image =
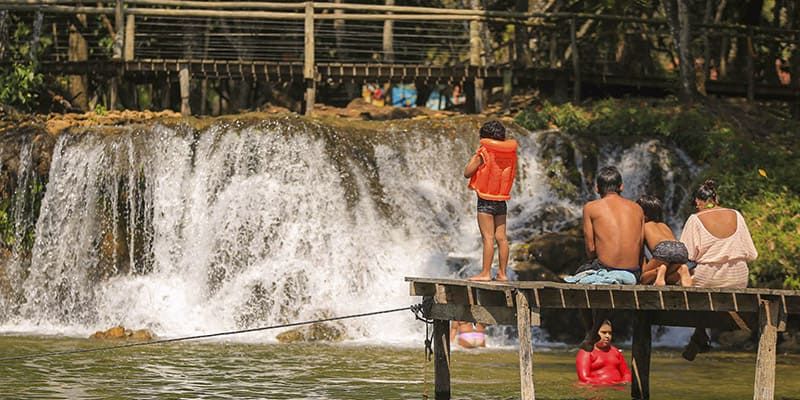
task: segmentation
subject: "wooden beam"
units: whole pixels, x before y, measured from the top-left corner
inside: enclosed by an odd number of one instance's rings
[[[124,41],[124,54],[123,59],[126,61],[132,61],[135,57],[135,15],[127,15],[126,19]]]
[[[390,19],[386,19],[384,22],[382,43],[383,45],[383,58],[384,62],[390,63],[394,62],[393,32],[394,21]],[[394,0],[385,0],[387,6],[390,6],[394,5]],[[387,15],[391,15],[391,11],[387,11]]]
[[[631,397],[635,400],[645,400],[649,399],[649,374],[651,351],[651,314],[647,311],[640,311],[635,313],[633,329],[632,350],[632,362],[631,360],[633,380],[631,388]]]
[[[520,383],[521,399],[526,400],[531,400],[535,399],[535,394],[533,376],[532,344],[531,327],[531,314],[533,310],[529,307],[528,299],[523,291],[517,291],[515,296],[517,316],[518,337],[519,345]],[[534,311],[538,314],[538,310]]]
[[[715,312],[705,311],[653,311],[652,325],[675,326],[709,328],[717,328],[726,330],[739,329],[754,329],[757,325],[757,314],[753,313]]]
[[[450,327],[450,321],[446,320],[434,319],[434,332],[433,336],[434,346],[434,387],[436,400],[449,400],[451,397],[450,380],[450,339],[449,335]]]
[[[514,309],[503,307],[474,305],[470,306],[465,305],[447,304],[433,304],[431,308],[431,314],[430,318],[441,319],[455,320],[481,323],[485,325],[513,325],[518,321]]]
[[[778,303],[774,301],[761,300],[759,318],[760,332],[754,386],[754,400],[770,400],[774,398],[775,380],[776,346],[778,326],[785,324],[786,317]]]
[[[305,2],[304,47],[304,79],[306,84],[305,105],[305,115],[312,115],[315,101],[316,84],[315,57],[314,17],[315,16],[312,2]]]

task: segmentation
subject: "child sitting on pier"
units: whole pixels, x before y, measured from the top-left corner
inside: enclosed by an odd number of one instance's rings
[[[663,222],[663,209],[661,201],[656,196],[644,195],[636,201],[642,209],[645,217],[644,234],[644,240],[653,257],[643,266],[640,283],[661,286],[680,283],[684,287],[692,286],[692,279],[687,265],[688,261],[688,251],[685,245],[676,239],[670,227]]]
[[[492,281],[491,270],[494,253],[494,244],[497,243],[499,264],[496,281],[508,281],[506,270],[509,254],[509,247],[506,231],[507,205],[506,200],[510,199],[510,192],[515,177],[517,156],[517,142],[512,139],[506,140],[505,128],[499,121],[489,121],[482,126],[479,133],[481,145],[465,166],[464,177],[470,179],[469,187],[477,192],[477,218],[483,246],[481,273],[468,279],[475,281]]]
[[[594,347],[589,351],[580,348],[576,358],[576,369],[580,383],[595,385],[609,385],[631,383],[631,373],[620,350],[611,344],[612,334],[612,326],[610,320],[604,320],[595,334]]]

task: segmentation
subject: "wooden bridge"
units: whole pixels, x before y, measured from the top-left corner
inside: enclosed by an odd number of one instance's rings
[[[192,91],[209,81],[296,82],[304,88],[305,113],[312,113],[318,88],[343,84],[409,82],[424,84],[463,84],[471,110],[480,112],[492,87],[500,87],[507,101],[514,85],[549,85],[558,96],[579,100],[589,87],[605,89],[672,91],[677,85],[677,72],[636,60],[674,60],[666,20],[577,13],[545,13],[397,6],[394,0],[385,0],[387,5],[303,2],[143,0],[101,0],[90,4],[75,0],[0,0],[0,31],[15,23],[30,24],[32,45],[41,72],[69,77],[73,95],[84,103],[88,92],[102,92],[109,109],[119,107],[126,82],[136,84],[159,82],[179,84],[181,112],[191,113]],[[720,56],[720,65],[697,70],[704,91],[711,94],[792,101],[800,100],[800,67],[792,65],[793,84],[787,84],[774,64],[775,55],[800,44],[800,30],[784,30],[725,24],[696,24],[692,44],[707,58],[742,41],[747,42],[746,62],[726,66],[726,56]],[[597,38],[583,36],[593,23],[597,28]]]
[[[451,320],[478,322],[489,325],[501,324],[516,325],[519,333],[519,347],[521,399],[535,399],[532,354],[531,325],[540,325],[542,309],[579,309],[630,310],[634,315],[631,368],[633,375],[631,394],[632,399],[649,399],[649,382],[651,339],[651,325],[656,325],[755,330],[760,333],[754,387],[754,400],[774,399],[777,332],[785,330],[787,316],[800,314],[800,291],[757,289],[727,289],[607,285],[583,285],[546,282],[532,282],[485,283],[460,280],[410,277],[405,279],[410,283],[410,295],[422,297],[430,302],[430,307],[424,311],[425,317],[434,320],[435,399],[449,399],[451,394],[449,362],[450,357],[449,326]]]

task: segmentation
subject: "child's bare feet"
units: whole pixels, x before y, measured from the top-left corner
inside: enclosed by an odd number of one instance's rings
[[[495,279],[496,281],[500,281],[504,282],[509,280],[508,279],[507,275],[498,273]]]
[[[665,276],[667,268],[666,265],[660,265],[658,268],[657,272],[657,276],[654,283],[654,286],[665,286],[666,284],[665,280]]]
[[[492,279],[490,274],[487,274],[481,273],[479,274],[468,278],[469,281],[491,281]]]

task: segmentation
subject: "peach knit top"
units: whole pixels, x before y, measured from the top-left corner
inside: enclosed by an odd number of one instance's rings
[[[738,211],[721,208],[702,212],[713,212],[721,210],[729,210],[735,212],[737,221],[737,229],[732,235],[725,238],[719,238],[708,232],[696,214],[692,214],[686,222],[680,239],[686,246],[688,250],[688,258],[697,263],[693,273],[694,287],[721,287],[742,288],[747,287],[749,271],[747,261],[756,260],[757,252],[744,219]]]

